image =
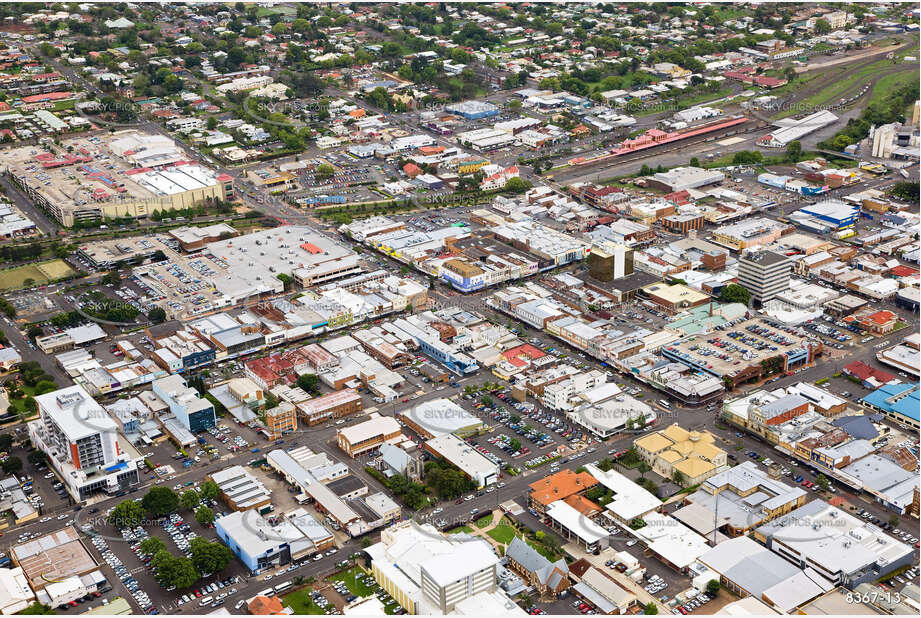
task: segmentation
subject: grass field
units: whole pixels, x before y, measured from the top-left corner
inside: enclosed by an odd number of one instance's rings
[[[352,567],[352,568],[327,578],[333,581],[343,581],[351,593],[358,597],[365,597],[374,594],[374,589],[368,586],[358,579],[364,573],[359,567]]]
[[[872,91],[870,100],[867,105],[884,101],[888,98],[889,94],[904,83],[908,83],[917,80],[917,73],[916,69],[906,68],[906,71],[884,76],[877,81]]]
[[[291,608],[295,615],[321,615],[325,613],[319,606],[314,603],[310,597],[309,593],[312,588],[306,587],[282,597],[282,601],[283,605]]]
[[[17,289],[25,286],[27,281],[31,280],[30,285],[43,285],[66,277],[76,273],[62,260],[58,259],[0,271],[0,289],[5,290]]]
[[[516,535],[516,530],[511,526],[503,523],[486,532],[487,534],[497,542],[507,545],[513,540]]]
[[[493,517],[491,513],[475,521],[477,528],[484,528],[488,526],[492,523]]]
[[[471,533],[474,531],[469,526],[463,525],[452,529],[448,531],[448,534]]]

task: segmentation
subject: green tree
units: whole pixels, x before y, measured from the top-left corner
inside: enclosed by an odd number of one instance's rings
[[[645,474],[651,471],[651,467],[645,461],[641,461],[637,468],[640,473],[640,478],[645,478]]]
[[[327,179],[333,176],[335,172],[335,168],[330,164],[325,163],[318,165],[315,171],[315,175],[319,178],[323,179]]]
[[[799,140],[793,140],[787,145],[786,152],[786,157],[789,162],[795,163],[799,161],[802,156],[802,146]]]
[[[108,517],[108,522],[116,528],[120,528],[133,527],[138,525],[144,520],[146,513],[145,509],[142,505],[131,500],[125,500],[116,505]]]
[[[202,525],[208,525],[212,524],[215,518],[214,513],[212,509],[206,506],[202,505],[195,512],[195,518],[198,523]]]
[[[316,395],[320,393],[319,386],[319,379],[317,375],[308,373],[298,376],[297,383],[298,387],[302,389],[306,392],[312,395]]]
[[[156,569],[156,578],[159,584],[164,587],[187,588],[191,586],[200,579],[201,575],[189,558],[182,557],[178,558],[171,555],[165,549],[155,555],[151,562],[152,566]]]
[[[15,474],[22,470],[23,466],[22,460],[16,456],[9,456],[0,463],[3,471],[9,474]]]
[[[233,552],[225,545],[219,542],[210,542],[201,537],[196,537],[190,542],[191,555],[191,559],[196,568],[203,573],[216,573],[223,570],[233,558]]]
[[[815,479],[815,483],[823,490],[828,490],[830,483],[827,477],[820,473]]]
[[[711,595],[716,595],[719,591],[721,587],[719,580],[711,579],[706,585],[706,592]]]
[[[146,512],[153,518],[163,517],[177,510],[179,506],[179,498],[175,491],[167,487],[159,486],[153,486],[142,499],[141,504]]]
[[[0,434],[0,451],[7,452],[11,449],[13,442],[13,437],[8,433]]]
[[[832,28],[830,24],[825,18],[820,18],[816,20],[814,27],[814,32],[819,35],[823,35],[831,32]]]
[[[644,615],[658,615],[658,609],[657,605],[653,602],[648,602],[644,607],[643,611]]]
[[[523,194],[531,188],[531,183],[530,183],[519,177],[512,177],[507,180],[504,189],[509,192],[517,194]]]
[[[193,511],[200,505],[201,499],[197,491],[191,489],[184,492],[183,493],[180,498],[180,504],[182,508],[189,511]]]
[[[158,537],[154,536],[150,536],[141,541],[140,546],[141,551],[146,555],[153,556],[166,549],[166,545],[164,541]]]
[[[751,299],[751,294],[744,286],[734,283],[724,286],[719,295],[719,301],[727,303],[740,303],[748,306]]]
[[[672,480],[675,484],[683,487],[686,481],[685,475],[681,471],[676,469],[673,473]]]
[[[690,160],[689,165],[692,167],[700,167],[700,162],[698,158],[693,156]]]
[[[153,307],[147,314],[149,321],[155,324],[160,324],[166,320],[166,314],[165,310],[159,307]]]
[[[199,493],[203,501],[204,500],[213,500],[219,497],[221,492],[219,486],[214,481],[209,479],[204,481],[199,488]]]

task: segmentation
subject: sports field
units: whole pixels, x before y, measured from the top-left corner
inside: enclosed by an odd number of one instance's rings
[[[33,285],[40,285],[59,280],[74,274],[75,272],[67,263],[59,259],[33,264],[0,271],[0,289],[5,290],[17,289]]]

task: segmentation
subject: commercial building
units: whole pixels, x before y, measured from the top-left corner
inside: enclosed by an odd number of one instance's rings
[[[402,436],[400,424],[394,418],[373,413],[369,416],[368,420],[337,430],[337,443],[340,449],[353,458],[378,448],[383,444],[398,440]]]
[[[461,116],[467,119],[480,119],[497,115],[499,111],[498,107],[490,103],[481,101],[471,100],[451,104],[446,106],[445,110],[450,113]]]
[[[717,473],[727,462],[727,453],[716,446],[716,438],[708,431],[686,431],[676,423],[662,430],[648,434],[634,441],[634,446],[639,456],[643,459],[659,474],[669,480],[679,472],[687,486],[699,484]]]
[[[792,262],[783,255],[769,251],[755,251],[742,254],[739,259],[738,274],[739,284],[746,288],[751,294],[754,300],[762,304],[776,297],[789,288]]]
[[[307,425],[314,425],[332,419],[336,419],[353,414],[361,410],[363,406],[362,398],[355,389],[345,389],[302,402],[297,404],[297,410],[304,418]]]
[[[333,534],[301,508],[287,514],[277,524],[271,524],[256,511],[234,512],[215,520],[215,529],[218,536],[254,575],[307,557],[312,554],[326,550],[334,546],[335,540]]]
[[[710,296],[682,284],[655,283],[642,288],[639,296],[647,298],[661,307],[671,314],[678,313],[706,303],[712,300]]]
[[[743,249],[767,245],[776,241],[785,233],[793,231],[793,226],[764,217],[755,217],[731,224],[722,226],[713,231],[712,238],[714,243],[739,251]]]
[[[852,204],[836,199],[827,199],[799,209],[795,214],[801,214],[819,221],[830,225],[837,230],[853,227],[859,218],[860,212],[860,206]]]
[[[177,374],[156,380],[152,384],[152,390],[162,401],[168,405],[170,411],[182,424],[188,431],[193,432],[203,431],[216,425],[216,414],[213,406],[210,401],[201,397],[197,390],[188,386],[184,378]]]
[[[92,556],[83,545],[75,528],[69,526],[47,534],[41,535],[24,543],[13,545],[9,550],[11,562],[21,569],[38,602],[56,607],[94,592],[105,585],[106,580]]]
[[[719,183],[725,180],[725,175],[717,170],[709,170],[696,167],[676,167],[664,172],[659,172],[646,179],[650,186],[670,192],[678,192]]]
[[[469,444],[452,434],[445,434],[426,441],[424,447],[426,451],[458,468],[479,488],[496,483],[499,476],[499,466],[495,463],[477,451]]]
[[[700,557],[701,564],[718,574],[722,585],[728,590],[741,597],[750,596],[766,604],[779,613],[795,613],[796,608],[809,602],[835,588],[835,584],[808,566],[802,570],[748,537],[742,536],[718,544]]]
[[[35,601],[35,596],[21,567],[0,569],[0,613],[6,615],[19,613]]]
[[[914,553],[911,547],[896,540],[879,528],[821,500],[815,500],[755,530],[754,538],[782,557],[803,569],[810,568],[833,583],[851,589],[861,583],[875,581],[900,568],[914,563]]]
[[[244,511],[252,509],[263,513],[271,503],[271,492],[244,467],[237,465],[225,468],[211,474],[209,478],[216,483],[221,491],[221,496],[226,504],[234,511]]]
[[[586,552],[593,552],[597,549],[603,549],[610,534],[606,529],[593,522],[591,518],[587,517],[578,509],[572,506],[569,501],[560,499],[553,502],[546,507],[545,514],[550,519],[550,527],[557,531],[567,540],[574,541],[585,548]]]
[[[278,404],[280,405],[265,411],[265,424],[269,439],[274,440],[297,430],[297,409],[292,403],[283,401]]]
[[[798,119],[781,119],[774,123],[778,128],[770,133],[759,138],[758,142],[760,146],[775,148],[786,148],[789,143],[800,139],[818,130],[837,122],[838,117],[827,110],[822,110]]]
[[[686,505],[674,512],[673,516],[704,536],[715,540],[715,534],[733,537],[745,534],[756,527],[805,504],[807,492],[797,486],[791,486],[772,478],[754,462],[746,461],[714,475],[701,484],[698,490],[687,496]]]
[[[165,212],[192,207],[209,199],[230,200],[234,198],[233,178],[185,160],[184,152],[169,137],[129,130],[94,139],[82,137],[63,140],[64,155],[46,151],[35,154],[36,148],[31,146],[6,150],[0,158],[3,173],[13,180],[26,194],[65,226],[70,227],[77,221],[99,220],[105,217],[145,217],[157,210]]]
[[[921,410],[921,392],[917,383],[889,383],[881,386],[861,399],[862,404],[884,414],[890,419],[900,424],[917,430],[921,429],[921,420],[919,420],[919,410]]]
[[[449,399],[441,398],[422,403],[398,413],[398,418],[419,435],[427,439],[453,434],[462,438],[472,435],[480,431],[484,426],[483,422]]]
[[[505,614],[525,615],[497,586],[497,567],[500,561],[487,542],[471,537],[461,538],[456,535],[445,536],[429,524],[419,525],[412,521],[405,521],[382,531],[380,542],[363,550],[371,559],[371,571],[378,584],[410,614],[473,614],[482,615]]]
[[[35,397],[40,418],[28,424],[29,436],[35,446],[45,453],[72,496],[82,501],[98,491],[117,493],[139,483],[138,464],[141,456],[118,432],[118,425],[98,403],[80,386],[70,386]]]
[[[545,513],[550,505],[559,500],[565,500],[571,496],[580,495],[598,484],[598,480],[591,474],[587,472],[575,472],[569,469],[565,469],[529,484],[529,506],[539,513]]]

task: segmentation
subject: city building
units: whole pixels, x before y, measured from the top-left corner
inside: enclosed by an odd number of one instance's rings
[[[508,567],[523,578],[528,585],[532,586],[542,595],[550,594],[557,595],[570,586],[569,569],[563,558],[553,563],[520,538],[516,536],[505,551],[505,555],[508,560]]]
[[[851,589],[862,583],[880,580],[893,571],[913,563],[914,551],[910,546],[898,541],[879,528],[821,500],[815,500],[758,528],[753,533],[754,539],[762,543],[774,552],[802,569],[810,568],[833,583]]]
[[[762,305],[778,296],[789,288],[792,263],[783,255],[769,251],[756,251],[754,252],[744,253],[740,256],[738,264],[738,282],[750,292],[753,299]]]
[[[599,484],[593,475],[586,472],[575,472],[569,469],[564,469],[529,484],[529,493],[528,498],[529,506],[539,513],[545,513],[550,505],[561,500],[565,500],[571,496],[583,494],[587,490]]]
[[[337,446],[351,457],[356,457],[379,448],[384,444],[400,440],[402,434],[400,425],[395,418],[372,413],[367,420],[337,430]]]
[[[292,403],[283,401],[275,407],[265,411],[265,424],[269,439],[274,440],[278,439],[297,430],[297,409]]]
[[[216,425],[216,414],[213,406],[210,401],[202,397],[195,389],[188,386],[184,378],[177,374],[153,381],[152,390],[162,401],[168,405],[170,411],[188,431],[193,432],[203,431]]]
[[[221,469],[210,474],[210,479],[214,481],[220,489],[222,498],[229,508],[235,511],[244,511],[252,509],[261,513],[271,508],[271,492],[244,467],[237,465]]]
[[[362,399],[355,389],[345,389],[302,402],[297,404],[297,410],[304,418],[308,426],[317,424],[332,419],[336,419],[353,414],[362,409],[363,405]]]
[[[525,615],[497,586],[497,571],[499,560],[488,543],[480,539],[455,535],[445,535],[429,524],[420,525],[412,521],[406,521],[381,531],[381,541],[363,550],[371,558],[371,571],[378,584],[411,615],[460,613],[476,613],[480,615],[502,614]]]
[[[497,464],[476,450],[470,445],[453,434],[445,434],[428,440],[424,444],[425,450],[434,456],[447,462],[461,470],[478,488],[497,483],[500,470]]]
[[[398,418],[419,435],[426,439],[452,434],[464,438],[477,433],[484,427],[484,423],[480,420],[449,399],[440,398],[418,404],[397,414]]]
[[[727,464],[727,453],[716,446],[716,438],[709,431],[687,431],[675,423],[665,429],[648,434],[634,441],[634,446],[639,456],[649,464],[654,471],[667,479],[671,479],[679,473],[685,485],[689,486],[699,484],[716,474],[720,468]]]
[[[0,613],[7,615],[19,613],[35,601],[35,596],[21,567],[0,569]]]
[[[35,446],[48,456],[50,463],[64,483],[69,493],[77,500],[84,500],[100,490],[111,494],[128,489],[140,481],[138,467],[141,457],[132,445],[118,433],[118,425],[100,405],[81,387],[76,385],[35,396],[40,418],[28,424],[29,436]]]

